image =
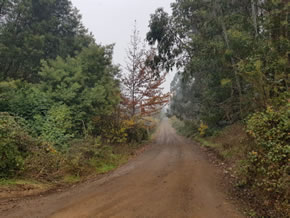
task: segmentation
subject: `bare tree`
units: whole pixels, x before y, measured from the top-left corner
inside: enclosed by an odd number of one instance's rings
[[[142,42],[140,38],[139,33],[135,24],[133,32],[127,54],[127,63],[125,68],[125,72],[122,78],[122,93],[123,103],[128,113],[132,117],[137,116],[145,116],[150,115],[159,111],[168,102],[169,98],[169,93],[164,94],[161,86],[165,81],[167,73],[162,72],[156,73],[156,69],[152,69],[147,63],[154,58],[155,54],[154,49],[146,50],[145,46]]]

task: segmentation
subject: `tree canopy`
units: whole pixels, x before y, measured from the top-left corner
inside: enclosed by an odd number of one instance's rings
[[[155,66],[160,66],[164,68],[171,68],[176,65],[180,73],[175,79],[179,86],[172,86],[172,92],[176,94],[172,102],[171,112],[182,118],[203,120],[213,126],[221,125],[245,118],[249,113],[272,104],[278,105],[285,104],[287,98],[289,63],[289,4],[285,1],[261,1],[257,0],[239,1],[213,0],[209,1],[199,0],[195,1],[185,0],[178,0],[171,5],[173,11],[171,16],[162,9],[158,9],[151,17],[147,39],[150,44],[156,46],[158,52],[155,58]],[[195,105],[195,112],[188,116],[188,105]]]
[[[41,66],[41,59],[54,59],[58,56],[65,58],[69,55],[73,57],[85,47],[87,47],[94,42],[93,38],[84,27],[81,22],[81,17],[76,9],[69,0],[3,0],[0,6],[0,28],[1,32],[0,37],[0,78],[5,80],[9,78],[14,79],[23,79],[30,82],[38,81],[38,72]]]

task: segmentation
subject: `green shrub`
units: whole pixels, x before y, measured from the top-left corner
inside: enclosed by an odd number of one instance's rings
[[[127,129],[126,132],[128,136],[128,142],[134,142],[141,143],[143,141],[148,139],[149,137],[149,136],[148,132],[146,128],[139,124],[137,124],[132,127]]]
[[[53,146],[48,143],[44,142],[39,142],[37,145],[30,148],[29,153],[25,159],[23,168],[22,175],[28,178],[33,178],[39,180],[48,181],[52,181],[57,180],[62,177],[65,171],[66,158],[63,154],[55,150]]]
[[[65,105],[53,105],[49,111],[48,111],[46,116],[42,116],[40,115],[33,117],[35,118],[35,122],[39,128],[40,135],[43,140],[52,144],[57,150],[62,151],[66,150],[68,146],[68,141],[73,137],[72,130],[72,121],[71,112],[69,108]]]
[[[127,135],[126,131],[127,127],[124,122],[113,114],[114,115],[100,116],[95,116],[92,121],[92,135],[97,136],[101,136],[102,140],[107,143],[114,144],[121,144],[127,142]]]
[[[280,110],[275,110],[270,107],[264,112],[255,113],[247,120],[247,133],[252,137],[255,142],[253,147],[247,159],[244,163],[243,170],[245,179],[245,183],[259,189],[267,196],[269,200],[275,200],[286,201],[289,196],[287,197],[290,182],[289,177],[290,172],[289,167],[290,154],[289,135],[289,112],[288,108],[280,108]]]
[[[22,127],[16,122],[15,118],[11,116],[7,113],[0,113],[0,177],[8,177],[14,175],[22,169],[24,165],[24,160],[28,152],[30,146],[35,143],[32,139],[26,132],[23,127]]]
[[[99,146],[100,146],[99,141],[99,139],[93,140],[95,139],[90,138],[84,141],[82,140],[76,140],[72,142],[68,151],[67,156],[67,160],[66,169],[67,173],[68,173],[74,176],[83,176],[89,173],[89,171],[93,171],[92,167],[89,164],[90,160],[95,158],[97,154]]]
[[[135,142],[139,143],[149,138],[149,132],[150,127],[146,128],[146,127],[143,120],[133,119],[120,119],[116,122],[117,117],[111,116],[105,116],[101,118],[99,117],[95,117],[93,121],[95,128],[94,126],[94,131],[93,131],[95,135],[100,135],[105,142],[109,144],[121,144]]]
[[[29,127],[34,133],[38,126],[34,122],[33,117],[37,115],[42,115],[46,114],[50,107],[52,103],[47,94],[41,91],[37,85],[33,85],[25,82],[15,81],[11,81],[4,86],[6,82],[0,82],[0,90],[1,94],[0,99],[0,111],[4,112],[8,112],[11,114],[19,116],[26,120],[29,125]]]
[[[67,158],[66,171],[70,174],[78,177],[88,175],[89,173],[96,172],[101,173],[105,172],[107,168],[114,168],[119,165],[120,157],[116,154],[115,154],[112,146],[107,146],[101,145],[101,141],[100,138],[92,139],[94,138],[90,138],[84,141],[78,140],[74,141],[69,150],[67,154]]]
[[[14,177],[17,176],[23,176],[31,178],[46,180],[51,180],[56,178],[60,175],[65,162],[64,156],[55,150],[51,144],[34,139],[29,134],[25,127],[21,125],[24,121],[20,118],[13,117],[7,113],[0,113],[0,178]]]
[[[178,133],[186,137],[191,137],[196,135],[200,132],[199,131],[200,126],[194,122],[192,121],[188,121],[186,120],[182,121],[175,117],[173,117],[172,119],[171,117],[172,125],[176,130]]]

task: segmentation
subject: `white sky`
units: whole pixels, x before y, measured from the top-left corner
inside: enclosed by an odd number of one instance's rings
[[[117,64],[124,65],[126,58],[126,53],[132,32],[135,19],[137,22],[137,27],[140,32],[140,37],[145,38],[146,34],[148,31],[148,27],[150,16],[157,8],[162,7],[168,12],[170,12],[170,3],[174,2],[174,0],[71,0],[73,5],[77,7],[82,15],[82,20],[84,24],[95,37],[97,43],[104,45],[115,43],[114,56],[114,63]],[[170,83],[175,73],[171,72],[168,77],[166,82],[164,91],[169,91],[170,87]]]

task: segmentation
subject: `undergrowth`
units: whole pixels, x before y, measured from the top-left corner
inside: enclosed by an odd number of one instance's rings
[[[172,118],[172,124],[176,129],[179,134],[193,139],[200,142],[201,145],[214,150],[218,157],[230,164],[237,179],[237,186],[240,190],[251,193],[254,197],[259,206],[256,208],[259,216],[270,217],[287,217],[289,214],[290,184],[289,157],[289,113],[287,109],[282,107],[279,111],[269,107],[266,111],[253,114],[247,119],[245,123],[236,123],[218,131],[210,131],[214,134],[201,134],[196,125],[181,121],[176,118]]]
[[[122,136],[125,140],[121,142],[110,143],[102,137],[98,137],[88,136],[85,138],[68,141],[67,149],[60,150],[48,141],[44,141],[42,137],[32,137],[28,127],[18,118],[7,113],[0,113],[0,189],[4,186],[24,186],[31,182],[33,184],[39,183],[48,184],[71,184],[83,181],[85,179],[94,175],[105,173],[115,169],[121,165],[127,162],[130,157],[142,146],[149,140],[149,132],[154,132],[154,128],[145,132],[141,125],[132,123],[131,126],[126,127],[127,133]],[[126,136],[131,133],[132,140],[127,140]]]

